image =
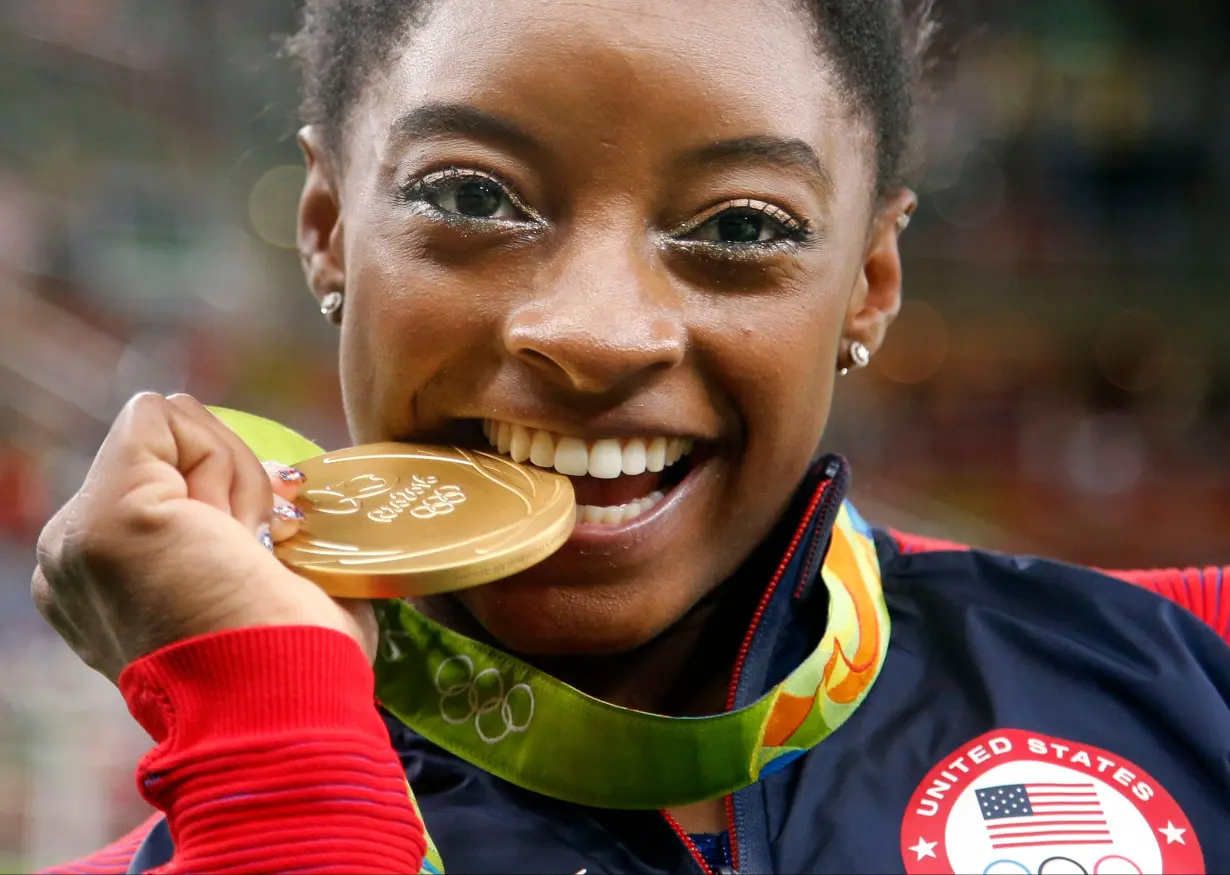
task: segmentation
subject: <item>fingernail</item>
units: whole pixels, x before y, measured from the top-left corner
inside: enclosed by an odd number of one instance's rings
[[[303,513],[295,504],[276,502],[272,509],[272,513],[277,517],[285,521],[301,521],[305,518]]]
[[[274,549],[274,543],[270,531],[270,527],[266,524],[262,524],[258,530],[258,539],[262,545],[268,550],[272,552]]]
[[[284,482],[291,483],[301,483],[305,481],[306,477],[302,472],[295,468],[287,466],[277,469],[277,474]]]

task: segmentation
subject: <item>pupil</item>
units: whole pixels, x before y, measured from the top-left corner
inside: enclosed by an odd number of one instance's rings
[[[475,217],[491,217],[498,211],[502,201],[502,191],[498,186],[488,180],[471,180],[462,183],[456,188],[455,199],[457,210],[460,214]]]
[[[723,215],[718,220],[718,233],[722,242],[733,243],[755,242],[760,238],[763,228],[763,217],[757,214],[743,212]]]

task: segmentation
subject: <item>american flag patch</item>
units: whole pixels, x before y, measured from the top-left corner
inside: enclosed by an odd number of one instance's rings
[[[1059,845],[1112,844],[1112,838],[1093,783],[1038,783],[1006,785],[977,789],[976,796],[992,847],[996,849]]]

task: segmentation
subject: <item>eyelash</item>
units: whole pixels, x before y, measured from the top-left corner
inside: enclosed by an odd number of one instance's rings
[[[769,252],[795,249],[813,240],[814,234],[808,222],[799,220],[780,207],[758,199],[740,197],[712,206],[675,229],[667,236],[673,245],[706,250],[725,257],[755,257]],[[504,227],[545,224],[545,220],[519,197],[511,184],[495,174],[471,168],[450,167],[407,181],[398,188],[400,201],[431,211],[432,217],[458,226],[471,227],[476,225]],[[497,186],[510,205],[525,218],[517,219],[465,215],[441,207],[432,201],[446,192],[448,184],[468,180],[485,180]],[[782,236],[772,240],[739,242],[691,239],[687,235],[694,234],[723,215],[736,211],[759,213],[777,226]]]
[[[739,198],[716,204],[683,224],[670,234],[671,243],[690,247],[703,247],[729,255],[754,257],[767,251],[793,250],[808,243],[815,237],[808,221],[798,219],[779,206],[755,198]],[[778,238],[766,241],[732,242],[689,239],[686,235],[694,234],[726,213],[745,212],[758,213],[778,226],[783,235]]]
[[[517,195],[514,187],[507,181],[493,173],[470,168],[449,167],[407,181],[398,187],[398,198],[403,202],[431,210],[433,217],[453,224],[471,227],[476,224],[505,227],[511,225],[544,224],[543,218]],[[514,208],[526,218],[513,219],[465,215],[444,209],[432,202],[432,196],[437,197],[444,193],[449,183],[485,180],[496,185]]]

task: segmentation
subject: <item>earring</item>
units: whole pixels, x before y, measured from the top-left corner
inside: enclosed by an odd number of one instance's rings
[[[897,233],[900,234],[909,226],[911,216],[907,213],[901,213],[896,220]]]
[[[337,325],[341,323],[344,298],[344,294],[339,291],[331,291],[325,295],[321,302],[320,309],[320,313],[330,324]]]
[[[853,341],[850,346],[849,353],[850,365],[840,368],[839,373],[841,376],[845,376],[852,370],[860,369],[867,366],[870,360],[871,354],[869,349],[862,343],[858,341]]]

